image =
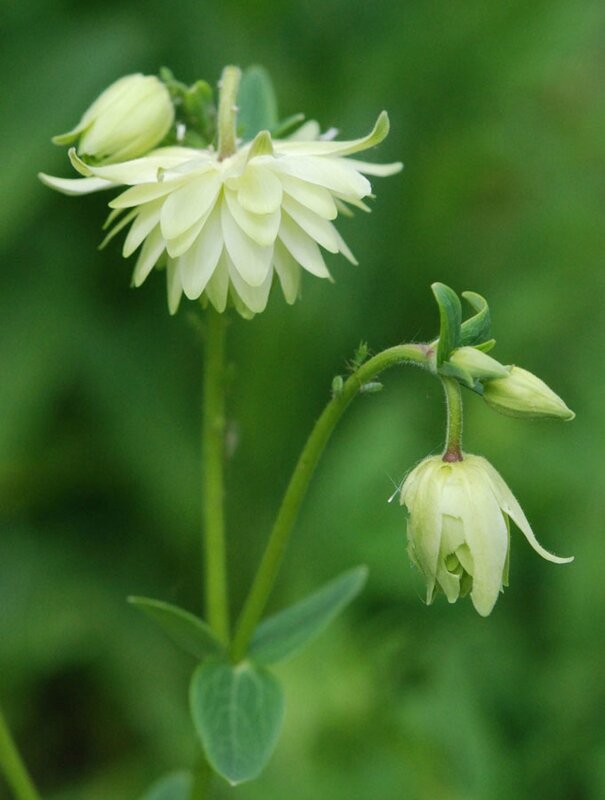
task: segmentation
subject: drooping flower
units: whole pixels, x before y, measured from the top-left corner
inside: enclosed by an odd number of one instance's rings
[[[483,398],[494,409],[505,415],[524,418],[554,417],[568,421],[573,420],[575,416],[574,412],[568,408],[564,401],[539,378],[530,372],[517,366],[511,366],[507,376],[485,382]]]
[[[77,151],[80,156],[89,157],[108,163],[123,161],[144,155],[159,144],[169,131],[174,119],[174,108],[167,87],[156,76],[146,76],[139,73],[123,77],[108,87],[86,111],[77,126],[68,132],[54,137],[53,142],[60,145],[77,144]]]
[[[475,609],[484,617],[491,612],[499,594],[508,583],[509,541],[509,518],[517,525],[535,551],[544,558],[554,563],[562,564],[573,560],[552,555],[539,544],[522,509],[509,488],[495,469],[482,457],[465,453],[462,461],[445,463],[440,456],[428,457],[413,469],[401,487],[400,502],[408,508],[409,516],[407,531],[409,557],[425,577],[427,584],[427,604],[432,602],[438,589],[442,590],[451,604],[469,592]]]
[[[374,164],[348,157],[380,143],[389,132],[388,116],[383,111],[369,135],[352,141],[295,138],[288,140],[273,140],[267,131],[259,133],[253,141],[238,146],[236,153],[221,160],[213,148],[162,147],[139,159],[108,165],[88,165],[71,150],[72,164],[85,178],[68,180],[41,174],[42,181],[51,187],[68,194],[82,194],[123,185],[129,187],[108,204],[113,210],[107,222],[113,225],[107,240],[129,224],[122,254],[127,257],[140,248],[133,275],[133,284],[140,287],[155,266],[166,266],[169,310],[176,313],[183,292],[188,299],[211,303],[221,313],[230,299],[244,317],[264,310],[275,274],[279,280],[287,303],[293,303],[299,295],[301,268],[321,279],[331,277],[320,249],[342,254],[353,263],[357,261],[333,224],[339,212],[350,213],[349,205],[368,211],[363,199],[371,195],[372,187],[366,176],[388,176],[401,171],[402,164]],[[316,128],[307,126],[306,135],[316,135]]]

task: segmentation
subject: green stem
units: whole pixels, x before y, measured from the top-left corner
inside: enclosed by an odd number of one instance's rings
[[[447,409],[447,430],[445,450],[442,457],[444,462],[458,462],[463,460],[462,449],[463,409],[460,384],[454,379],[441,377],[445,393]]]
[[[218,111],[218,158],[222,160],[236,153],[237,141],[236,121],[237,115],[236,101],[241,77],[241,70],[234,66],[226,66],[223,71],[219,85],[220,89]]]
[[[3,714],[0,708],[0,768],[3,773],[17,800],[40,800],[39,796],[25,765],[18,751]]]
[[[208,763],[202,755],[197,764],[193,774],[193,781],[191,791],[188,800],[209,800],[213,775]]]
[[[202,443],[203,477],[203,507],[205,582],[205,601],[207,621],[219,638],[226,643],[229,638],[229,625],[226,560],[224,508],[224,453],[225,407],[224,391],[225,385],[225,322],[222,315],[209,307],[206,313],[206,333],[204,367]]]
[[[232,650],[233,661],[237,663],[245,657],[250,639],[261,618],[278,572],[292,528],[314,471],[326,444],[347,407],[362,388],[384,370],[397,364],[409,362],[429,367],[431,351],[430,346],[421,344],[403,344],[383,351],[367,361],[354,372],[330,401],[317,421],[302,451],[287,488],[260,564],[236,626]]]

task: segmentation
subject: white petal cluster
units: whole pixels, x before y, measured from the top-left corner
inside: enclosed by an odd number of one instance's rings
[[[409,511],[407,534],[409,557],[425,576],[427,583],[427,603],[432,603],[438,586],[452,603],[469,592],[475,609],[483,616],[489,615],[503,586],[508,585],[509,527],[508,518],[512,519],[536,552],[549,561],[560,564],[570,562],[574,558],[560,558],[549,553],[538,543],[525,515],[511,491],[499,474],[484,458],[466,453],[460,462],[444,462],[440,456],[426,458],[408,476],[401,489],[400,501]]]
[[[188,299],[211,303],[221,313],[230,300],[242,315],[249,316],[264,310],[274,277],[279,279],[286,301],[292,304],[298,297],[302,269],[321,279],[330,277],[321,249],[342,254],[353,263],[357,262],[333,223],[339,213],[350,213],[349,206],[369,210],[363,201],[372,191],[367,175],[388,176],[401,170],[401,163],[378,165],[347,157],[380,143],[389,131],[388,117],[383,111],[370,135],[354,141],[305,140],[302,136],[288,140],[272,140],[267,132],[260,133],[253,141],[240,146],[235,154],[222,160],[213,149],[199,150],[181,147],[160,148],[139,159],[94,167],[86,164],[71,151],[72,164],[85,178],[69,180],[40,175],[45,184],[70,195],[123,186],[129,187],[108,204],[113,210],[108,222],[113,225],[108,238],[130,225],[122,252],[126,258],[139,249],[132,282],[139,287],[155,267],[166,266],[169,310],[176,313],[183,293]]]

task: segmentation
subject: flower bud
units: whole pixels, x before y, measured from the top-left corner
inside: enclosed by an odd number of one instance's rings
[[[451,604],[469,592],[475,609],[482,616],[490,615],[499,593],[508,584],[509,536],[509,518],[513,520],[536,552],[544,558],[555,563],[565,563],[574,559],[554,556],[539,545],[521,508],[510,490],[498,473],[486,460],[478,456],[465,454],[462,461],[445,463],[440,456],[427,457],[409,474],[401,489],[400,501],[410,514],[407,528],[408,552],[412,561],[423,574],[427,582],[427,604],[431,603],[440,588]]]
[[[500,378],[508,376],[508,369],[495,359],[476,348],[471,346],[464,346],[454,350],[449,359],[449,361],[457,367],[469,373],[473,378],[481,380]]]
[[[487,381],[484,385],[483,399],[495,410],[506,415],[525,418],[548,417],[554,417],[565,420],[572,420],[575,416],[574,412],[570,410],[561,398],[557,395],[541,380],[530,372],[516,366],[512,366],[507,377]]]
[[[78,141],[77,150],[79,155],[110,163],[131,159],[143,155],[158,145],[168,132],[174,120],[174,108],[167,88],[157,77],[134,74],[120,79],[107,88],[87,110],[76,127],[69,132],[52,138],[55,144],[66,145]]]

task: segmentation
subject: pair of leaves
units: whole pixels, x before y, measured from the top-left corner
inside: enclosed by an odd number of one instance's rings
[[[187,611],[163,602],[140,597],[131,597],[130,601],[154,620],[176,645],[203,662],[194,673],[191,686],[191,711],[195,726],[211,766],[231,783],[236,784],[257,777],[271,756],[279,735],[284,715],[284,700],[281,685],[265,667],[293,656],[324,630],[327,626],[361,590],[367,578],[367,568],[359,567],[346,572],[303,600],[263,621],[256,630],[251,642],[247,660],[235,665],[230,662],[225,648],[206,623]]]
[[[495,342],[490,339],[491,331],[491,318],[487,301],[477,293],[468,291],[461,294],[476,312],[472,317],[462,322],[462,309],[459,297],[452,289],[441,283],[434,283],[431,287],[439,308],[440,322],[440,330],[437,348],[437,367],[440,368],[449,358],[454,349],[465,346],[473,346],[485,351],[489,350]]]

